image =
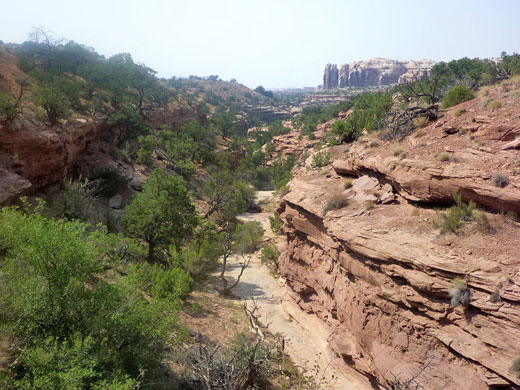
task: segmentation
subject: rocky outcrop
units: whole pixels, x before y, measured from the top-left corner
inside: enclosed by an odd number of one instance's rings
[[[281,275],[285,278],[291,296],[303,310],[317,315],[330,326],[329,347],[348,364],[375,381],[388,384],[396,378],[403,381],[417,374],[417,382],[427,389],[487,390],[496,387],[512,389],[520,385],[520,381],[509,368],[520,350],[520,276],[518,272],[517,243],[510,236],[512,231],[497,229],[493,237],[487,238],[487,245],[494,248],[492,257],[487,256],[480,250],[482,238],[478,233],[459,244],[456,237],[442,238],[431,225],[417,222],[432,220],[436,212],[429,209],[420,210],[420,215],[411,216],[412,207],[403,200],[388,204],[380,202],[383,188],[388,189],[389,183],[366,177],[354,181],[352,187],[345,190],[339,176],[301,168],[295,173],[296,177],[290,184],[290,191],[281,202],[278,212],[284,222],[283,230],[287,237],[287,248],[279,259]],[[454,277],[466,278],[473,299],[467,308],[450,306],[449,288]],[[348,199],[348,206],[322,214],[327,201],[333,193],[340,193]],[[359,197],[360,192],[370,196],[371,187],[374,195],[375,208],[366,210],[366,197]],[[490,296],[497,291],[501,297],[496,301]]]
[[[413,61],[409,61],[403,62],[381,58],[375,58],[367,61],[356,62],[342,65],[338,71],[337,65],[333,64],[328,64],[325,68],[323,79],[323,89],[341,88],[348,87],[378,87],[409,81],[417,75],[421,76],[428,73],[435,63],[429,60]]]
[[[323,89],[327,89],[336,88],[338,85],[338,69],[336,64],[327,64],[325,68],[324,74],[323,77]]]
[[[30,125],[18,129],[0,128],[0,167],[3,171],[0,180],[0,204],[9,203],[25,192],[35,190],[60,180],[69,168],[74,165],[80,153],[84,151],[88,143],[95,140],[100,130],[100,124],[94,121],[80,120],[65,126],[49,128]]]

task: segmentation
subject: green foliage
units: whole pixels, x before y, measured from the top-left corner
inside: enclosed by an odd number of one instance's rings
[[[449,232],[457,234],[464,224],[473,220],[475,216],[476,206],[475,202],[471,201],[467,204],[462,201],[460,193],[454,193],[453,196],[455,201],[455,205],[451,206],[447,213],[439,213],[439,217],[438,221],[434,221],[434,227],[440,228],[442,233]]]
[[[383,127],[385,118],[393,103],[391,94],[387,93],[365,93],[360,95],[356,96],[351,99],[354,106],[353,112],[344,120],[337,120],[331,127],[331,132],[338,137],[343,142],[351,142],[358,138],[364,129],[368,131],[376,130]]]
[[[495,111],[503,106],[502,101],[498,100],[494,100],[490,102],[487,107],[493,111]]]
[[[175,317],[165,318],[162,313],[165,308],[161,302],[148,300],[140,293],[118,278],[110,282],[104,279],[104,270],[113,266],[119,261],[117,238],[99,230],[91,231],[88,225],[77,222],[54,221],[38,214],[24,214],[14,208],[4,208],[0,216],[0,249],[2,253],[0,272],[0,325],[20,344],[20,351],[13,371],[5,377],[9,387],[25,389],[134,389],[152,377],[160,362],[168,327],[173,324]]]
[[[443,152],[438,155],[438,157],[441,162],[445,162],[450,160],[450,154]]]
[[[340,209],[347,206],[348,204],[348,200],[345,195],[341,194],[335,194],[328,200],[323,210],[322,214],[324,217],[327,213],[327,212],[331,210]]]
[[[237,182],[229,170],[221,169],[213,173],[212,177],[204,184],[203,191],[208,199],[209,208],[205,216],[206,218],[214,215],[218,223],[221,224],[234,221],[237,215],[242,213],[246,210],[247,202],[245,197],[249,198],[254,195],[246,187],[245,183]]]
[[[261,252],[261,262],[265,264],[271,265],[275,267],[275,269],[278,269],[279,265],[278,260],[280,253],[276,246],[272,245],[267,245],[269,246],[264,247]]]
[[[328,121],[337,117],[341,111],[345,111],[351,108],[355,104],[350,100],[338,104],[321,107],[317,106],[304,108],[299,116],[293,121],[296,125],[301,127],[303,135],[311,135],[315,131],[318,124]]]
[[[90,210],[94,197],[93,195],[94,189],[88,179],[75,181],[69,179],[62,182],[63,193],[62,198],[57,207],[57,216],[71,220],[78,220],[86,222],[90,220]]]
[[[19,108],[16,99],[8,94],[4,92],[0,91],[0,121],[7,123],[11,122],[18,117],[19,113]]]
[[[261,243],[263,239],[263,229],[260,223],[256,221],[249,221],[237,225],[233,233],[233,246],[234,250],[237,254],[242,255],[254,252],[258,247]]]
[[[472,91],[467,87],[463,84],[459,84],[451,89],[446,93],[444,97],[443,108],[446,109],[466,101],[473,99],[474,95]]]
[[[272,98],[274,97],[274,95],[272,91],[265,90],[265,88],[264,87],[260,85],[261,86],[256,87],[254,91],[255,91],[267,97]]]
[[[312,166],[320,168],[330,164],[331,158],[331,153],[328,151],[319,151],[315,153],[314,153],[312,157]]]
[[[497,172],[493,175],[492,180],[493,184],[497,187],[499,188],[503,188],[507,186],[509,183],[509,178],[506,174],[498,172]]]
[[[130,205],[126,206],[124,220],[129,235],[145,240],[149,245],[148,259],[151,260],[155,254],[156,250],[165,248],[172,243],[180,246],[185,237],[190,234],[197,223],[197,217],[188,192],[182,179],[175,176],[168,176],[164,171],[156,170],[147,178],[142,192],[134,197]]]
[[[211,272],[215,271],[218,265],[219,258],[223,253],[222,241],[223,239],[223,233],[219,233],[216,225],[211,222],[209,222],[197,228],[191,241],[187,245],[178,250],[175,246],[170,247],[170,255],[169,264],[181,268],[190,274],[193,280],[200,282],[205,280]]]
[[[155,264],[151,265],[146,263],[142,263],[134,266],[133,272],[135,273],[133,276],[140,288],[155,297],[166,298],[171,301],[176,301],[185,299],[192,290],[193,280],[189,273],[181,268],[170,264]]]
[[[283,226],[283,222],[279,216],[276,213],[269,217],[270,228],[272,229],[272,231],[278,234],[281,232],[281,227]]]
[[[108,169],[102,169],[96,176],[100,179],[100,183],[98,189],[99,194],[106,198],[110,198],[117,194],[121,190],[127,186],[128,182],[128,178],[122,174],[119,170],[107,168]]]
[[[108,119],[107,123],[111,126],[113,130],[117,130],[118,133],[117,138],[117,143],[120,144],[125,141],[129,141],[134,140],[141,136],[145,136],[150,133],[150,129],[147,124],[135,109],[129,106],[124,106]]]
[[[47,84],[43,84],[35,87],[33,94],[34,98],[36,104],[42,107],[45,112],[48,121],[51,125],[55,125],[59,120],[65,118],[69,109],[69,102],[63,90],[59,88],[59,86],[53,83],[49,83]]]
[[[459,278],[455,278],[452,283],[449,289],[449,294],[451,298],[451,302],[450,303],[452,307],[462,306],[463,307],[467,307],[471,301],[472,296],[471,292],[468,287],[466,281]]]
[[[520,378],[520,356],[517,356],[513,361],[511,369],[517,378]]]
[[[296,156],[292,155],[287,157],[287,159],[278,159],[273,162],[269,170],[269,174],[276,190],[282,187],[287,185],[292,178],[292,170],[296,163]]]

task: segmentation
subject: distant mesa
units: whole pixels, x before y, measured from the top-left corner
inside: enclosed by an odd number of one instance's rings
[[[436,62],[429,60],[407,61],[399,61],[382,58],[374,58],[369,60],[356,62],[342,65],[338,70],[337,64],[327,64],[323,76],[323,89],[327,89],[351,87],[369,87],[373,86],[377,87],[399,83],[407,82],[413,80],[416,76],[420,77],[429,73]]]

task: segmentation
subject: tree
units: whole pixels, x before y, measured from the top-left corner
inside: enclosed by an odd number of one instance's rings
[[[214,173],[211,179],[206,182],[203,189],[204,193],[208,198],[208,202],[209,208],[205,215],[205,219],[215,215],[219,224],[224,224],[227,222],[233,222],[236,216],[246,210],[246,201],[243,197],[240,188],[237,188],[234,178],[231,172],[227,170],[221,170]]]
[[[135,196],[131,203],[125,210],[124,220],[128,233],[133,236],[145,240],[148,245],[148,260],[150,261],[154,258],[156,250],[166,247],[173,242],[178,247],[197,224],[197,217],[183,178],[171,176],[160,170],[155,170],[146,181],[142,193]]]
[[[222,241],[223,252],[222,259],[223,261],[220,275],[223,285],[220,295],[229,295],[232,289],[238,285],[245,270],[248,266],[251,260],[251,256],[247,256],[255,251],[262,241],[264,232],[259,222],[255,221],[249,221],[245,223],[237,224],[233,230],[229,224],[226,229]],[[240,264],[240,271],[235,281],[230,286],[225,275],[227,268],[227,264],[229,257],[234,253],[241,256],[243,261]]]
[[[35,102],[42,107],[46,114],[48,120],[51,125],[55,125],[58,121],[66,116],[69,107],[69,103],[65,95],[58,85],[49,83],[45,83],[35,88],[34,93]]]
[[[448,91],[444,97],[443,108],[445,109],[474,98],[473,92],[463,84],[459,84],[453,88]]]

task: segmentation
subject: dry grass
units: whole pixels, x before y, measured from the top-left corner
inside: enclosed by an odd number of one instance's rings
[[[450,160],[451,158],[449,154],[447,153],[440,153],[438,157],[441,162],[445,162]]]
[[[428,117],[424,116],[423,117],[419,117],[414,120],[414,124],[416,127],[421,128],[425,127],[429,124],[429,120]]]
[[[346,189],[348,189],[352,187],[353,178],[345,178],[341,180],[341,188]]]

